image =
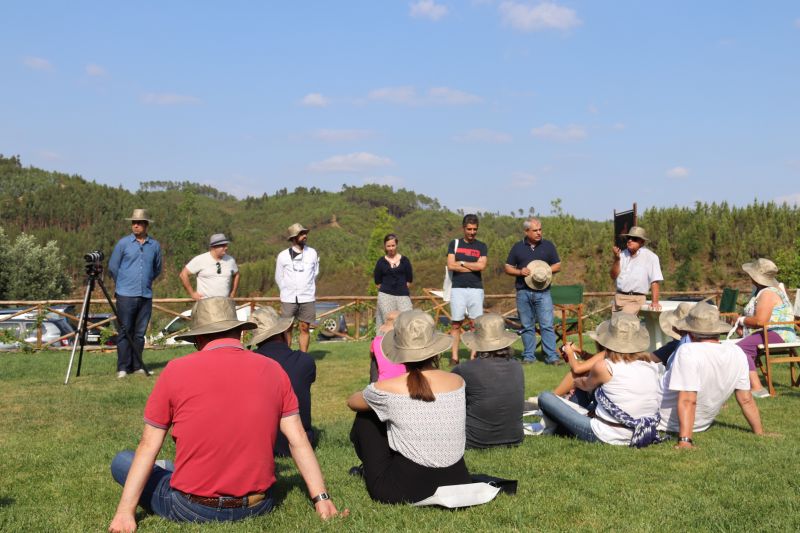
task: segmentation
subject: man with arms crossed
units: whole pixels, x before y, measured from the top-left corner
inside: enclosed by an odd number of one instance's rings
[[[118,320],[124,331],[118,335],[117,348],[118,355],[117,370],[117,378],[123,378],[132,373],[146,373],[141,365],[147,327],[152,313],[152,282],[162,271],[162,254],[159,242],[148,236],[149,225],[152,221],[145,209],[134,209],[132,217],[125,219],[131,221],[132,234],[119,239],[108,262],[108,270],[115,283],[115,292]],[[129,335],[133,339],[134,345],[129,340]]]
[[[462,322],[467,316],[473,320],[483,314],[483,306],[484,294],[481,273],[486,268],[488,248],[486,244],[476,239],[479,225],[478,217],[473,214],[467,214],[462,221],[462,226],[464,235],[463,239],[455,239],[449,243],[447,254],[447,267],[452,273],[452,282],[450,306],[451,310],[451,334],[453,338],[451,365],[459,364],[459,354],[458,354]]]
[[[658,256],[645,246],[648,240],[644,229],[638,226],[633,226],[628,234],[622,234],[626,239],[626,250],[621,250],[617,246],[613,246],[614,261],[610,270],[610,276],[616,283],[616,293],[613,303],[613,312],[625,312],[636,316],[645,302],[648,291],[652,291],[651,310],[658,311],[662,308],[659,303],[660,283],[663,279]]]
[[[660,412],[661,419],[658,430],[678,433],[678,448],[693,448],[693,432],[702,432],[709,428],[725,402],[733,394],[753,432],[759,435],[763,434],[760,414],[751,394],[747,358],[742,349],[732,343],[719,343],[719,335],[728,332],[730,325],[720,320],[718,308],[701,301],[691,309],[686,317],[675,324],[674,328],[689,333],[692,342],[681,345],[672,358],[671,366],[662,379],[663,396]]]
[[[523,363],[535,363],[534,351],[536,344],[536,335],[535,324],[539,323],[542,340],[542,345],[546,364],[559,365],[563,363],[556,350],[556,336],[553,324],[553,304],[549,284],[541,289],[532,288],[524,281],[531,273],[527,265],[536,260],[542,261],[548,264],[553,275],[561,269],[560,259],[553,242],[543,239],[541,220],[531,217],[523,223],[525,238],[514,244],[509,253],[504,269],[505,273],[511,276],[515,276],[516,302],[519,317],[523,327],[521,334],[523,345]]]
[[[315,282],[319,272],[319,257],[316,250],[307,245],[307,236],[309,231],[298,222],[288,228],[288,239],[291,243],[290,247],[278,254],[276,263],[275,280],[280,291],[281,311],[281,317],[293,317],[297,319],[299,327],[299,347],[301,351],[308,352],[310,337],[309,328],[316,318],[315,305]],[[292,328],[286,330],[287,344],[291,345]]]
[[[323,520],[339,513],[327,493],[322,473],[298,416],[298,403],[286,374],[275,361],[244,349],[240,341],[241,331],[256,327],[252,321],[238,321],[232,299],[216,297],[198,300],[194,305],[190,330],[175,339],[192,341],[199,351],[170,361],[159,378],[145,406],[143,435],[136,452],[126,451],[117,454],[111,465],[113,479],[125,486],[109,531],[127,532],[136,530],[135,512],[138,504],[169,520],[191,522],[230,521],[270,512],[274,504],[271,488],[275,481],[275,467],[272,450],[278,429],[287,437],[293,459],[306,485],[316,511]],[[156,458],[171,426],[175,447],[174,469],[156,466]]]
[[[180,280],[191,298],[197,300],[209,297],[234,297],[238,288],[240,274],[235,259],[226,253],[230,242],[223,233],[212,235],[209,242],[209,251],[193,258],[182,270],[180,274]],[[197,275],[197,290],[193,290],[190,279],[190,275]]]

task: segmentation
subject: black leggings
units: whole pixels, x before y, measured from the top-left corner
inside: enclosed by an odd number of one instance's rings
[[[463,484],[471,482],[463,457],[453,465],[443,468],[426,467],[413,462],[390,448],[388,444],[386,424],[380,421],[376,414],[371,411],[357,413],[350,435],[356,452],[364,467],[364,477],[369,495],[373,500],[385,503],[414,503],[433,495],[439,486]]]

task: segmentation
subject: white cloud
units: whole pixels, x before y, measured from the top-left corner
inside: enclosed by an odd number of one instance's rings
[[[373,176],[364,178],[363,182],[366,184],[370,184],[387,185],[394,187],[402,187],[406,181],[402,177],[389,175],[385,176]]]
[[[398,104],[413,104],[417,99],[415,87],[407,86],[401,86],[399,87],[386,87],[377,89],[372,91],[368,94],[368,98],[372,100]]]
[[[193,105],[201,103],[201,99],[195,96],[172,93],[147,93],[142,96],[142,102],[149,105],[182,105],[191,104]]]
[[[531,129],[531,134],[535,137],[542,139],[562,142],[575,141],[585,139],[588,135],[585,128],[579,125],[569,125],[565,127],[561,127],[551,124],[545,124],[543,126]]]
[[[361,172],[369,169],[387,166],[393,163],[391,159],[364,152],[353,153],[333,156],[320,162],[311,163],[308,168],[312,171],[317,172]]]
[[[670,178],[680,179],[688,177],[690,173],[688,168],[680,166],[675,167],[670,169],[666,171],[665,175]]]
[[[448,12],[448,8],[442,4],[438,4],[433,0],[420,0],[410,5],[410,16],[416,18],[425,18],[436,21],[445,16]]]
[[[621,122],[617,122],[612,125],[612,129],[615,130],[620,131],[626,129],[626,124]]]
[[[791,206],[795,206],[800,207],[800,193],[791,194],[782,196],[776,198],[775,201],[778,205],[785,203]]]
[[[94,64],[88,64],[85,68],[86,74],[93,77],[101,77],[107,74],[106,70],[101,66]]]
[[[319,93],[310,93],[303,97],[301,101],[301,105],[309,107],[325,107],[330,104],[330,99]]]
[[[49,71],[53,70],[53,65],[46,59],[38,57],[28,56],[23,59],[23,64],[29,68],[36,70]]]
[[[369,130],[347,129],[319,129],[314,131],[311,135],[314,139],[326,142],[343,142],[363,140],[374,136],[374,132]]]
[[[479,143],[500,144],[512,142],[512,136],[506,133],[487,129],[471,129],[458,134],[454,137],[454,141],[466,143]]]
[[[575,11],[551,2],[543,2],[534,6],[511,1],[505,1],[500,4],[499,9],[503,22],[515,29],[526,32],[550,29],[567,30],[582,24]]]
[[[538,182],[538,178],[535,174],[522,172],[517,172],[513,174],[512,179],[510,184],[512,188],[517,189],[523,189],[530,188]]]
[[[468,93],[464,91],[447,87],[435,87],[428,89],[424,96],[420,96],[417,91],[413,86],[397,86],[380,88],[372,91],[367,95],[370,100],[396,104],[415,106],[430,105],[467,105],[481,102],[483,99],[476,95]]]

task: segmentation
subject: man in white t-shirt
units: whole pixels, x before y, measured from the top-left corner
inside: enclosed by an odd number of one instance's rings
[[[718,308],[702,301],[694,306],[685,318],[676,323],[675,328],[689,333],[693,342],[681,345],[673,357],[670,369],[665,374],[662,381],[663,397],[660,411],[661,419],[658,430],[679,433],[678,448],[693,448],[692,433],[705,431],[711,425],[725,402],[734,394],[744,416],[755,434],[763,434],[759,411],[751,394],[747,360],[743,351],[733,343],[719,343],[719,334],[728,332],[730,325],[720,320]]]
[[[180,278],[188,294],[195,300],[211,297],[234,297],[238,288],[240,274],[235,259],[226,253],[230,242],[223,233],[212,235],[209,242],[209,251],[193,258],[181,271]],[[197,290],[193,289],[190,279],[190,275],[195,275],[197,280]]]
[[[624,312],[637,315],[645,301],[648,292],[652,292],[652,297],[650,309],[658,312],[661,308],[659,301],[660,288],[659,284],[663,279],[659,257],[645,246],[649,240],[644,229],[638,226],[633,226],[627,234],[622,234],[626,239],[626,250],[621,250],[617,246],[613,246],[614,261],[610,270],[610,276],[616,283],[616,293],[613,303],[613,312]]]

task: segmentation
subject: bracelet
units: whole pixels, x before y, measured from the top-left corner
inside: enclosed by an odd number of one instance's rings
[[[691,437],[679,437],[678,442],[681,443],[685,443],[683,442],[694,445],[693,444],[693,441]]]

